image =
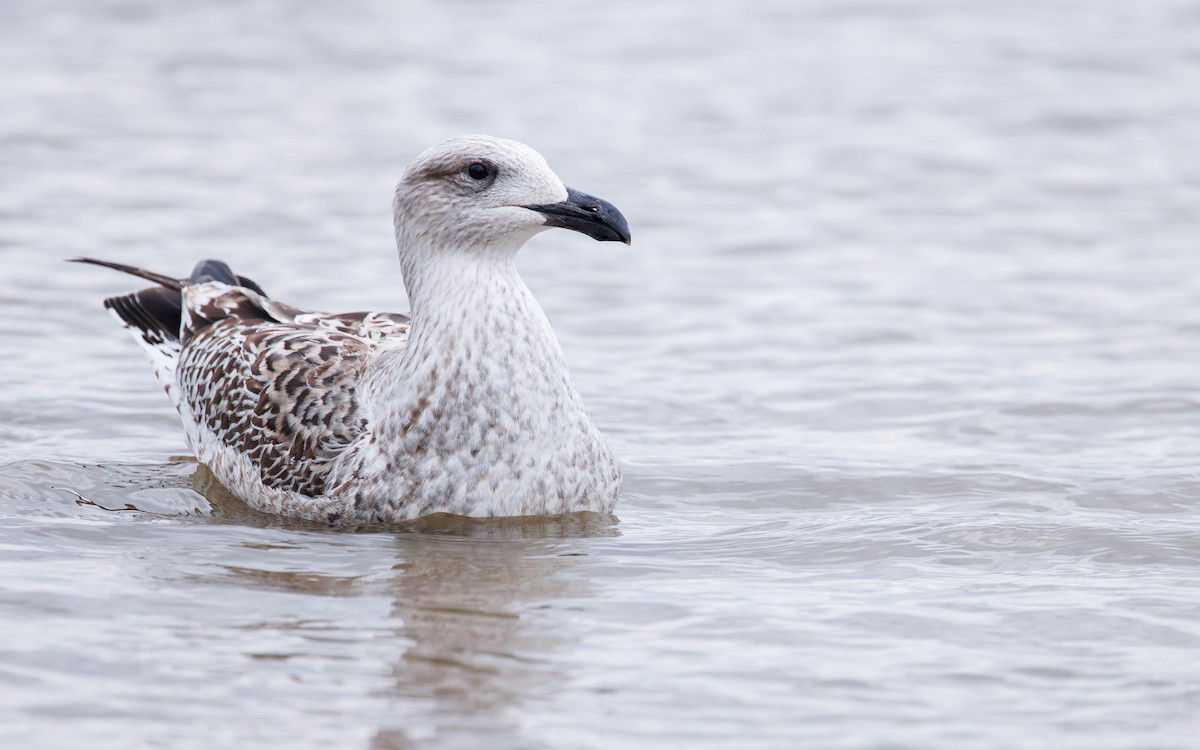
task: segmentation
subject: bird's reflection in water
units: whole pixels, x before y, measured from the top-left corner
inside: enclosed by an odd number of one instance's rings
[[[590,597],[590,582],[575,571],[586,550],[585,537],[619,535],[616,517],[591,513],[578,513],[565,516],[538,518],[473,519],[437,515],[399,528],[360,530],[392,535],[397,559],[387,591],[392,598],[392,617],[402,624],[397,635],[403,651],[383,697],[389,708],[370,746],[378,750],[420,747],[432,742],[441,747],[523,747],[519,714],[521,704],[561,689],[564,677],[553,656],[575,642],[570,613],[571,601]],[[208,498],[215,522],[309,530],[318,526],[256,513],[229,494],[201,466],[192,484]],[[312,592],[317,576],[295,572],[269,574],[275,585]],[[228,568],[240,578],[261,585],[264,572]],[[341,593],[353,592],[354,579],[345,579]]]
[[[396,703],[408,716],[398,716],[394,726],[379,731],[372,746],[380,750],[411,747],[423,740],[435,739],[440,746],[483,747],[521,746],[517,713],[522,702],[548,694],[561,687],[563,675],[554,665],[553,652],[569,647],[574,638],[566,612],[572,600],[588,596],[589,583],[571,569],[579,563],[578,537],[618,534],[614,517],[587,513],[560,517],[489,520],[437,517],[422,522],[419,531],[396,537],[402,562],[398,563],[394,614],[403,624],[402,636],[411,643],[394,670]]]

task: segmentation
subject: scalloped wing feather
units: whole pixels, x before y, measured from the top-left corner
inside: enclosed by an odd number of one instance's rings
[[[332,462],[367,429],[356,391],[368,358],[382,339],[407,335],[407,317],[389,313],[358,313],[334,315],[302,311],[272,301],[251,289],[212,282],[186,287],[183,291],[185,313],[181,337],[184,341],[175,374],[184,414],[206,429],[189,431],[194,449],[205,463],[229,449],[247,457],[258,470],[265,487],[313,496],[323,495]]]

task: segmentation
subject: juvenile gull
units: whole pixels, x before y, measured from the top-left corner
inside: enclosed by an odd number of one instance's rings
[[[218,261],[202,261],[185,280],[114,263],[76,259],[142,276],[159,286],[104,300],[151,358],[156,375],[181,415],[189,447],[226,487],[257,510],[335,523],[395,522],[441,512],[473,516],[549,515],[579,511],[611,512],[619,494],[620,476],[615,458],[588,416],[547,318],[515,270],[515,254],[532,236],[550,227],[565,227],[603,241],[631,241],[626,220],[612,204],[566,187],[537,152],[518,142],[477,135],[454,138],[425,150],[407,169],[394,194],[394,223],[403,279],[411,304],[410,316],[382,312],[329,314],[305,311],[270,299],[257,284]]]

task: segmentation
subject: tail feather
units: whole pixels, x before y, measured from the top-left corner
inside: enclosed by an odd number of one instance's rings
[[[104,300],[104,306],[116,314],[126,326],[137,329],[141,336],[148,344],[155,345],[179,341],[182,317],[182,298],[179,292],[161,287],[154,287]]]
[[[126,327],[152,362],[156,377],[177,407],[181,404],[175,372],[183,345],[194,333],[193,327],[197,322],[208,326],[213,310],[192,310],[186,317],[184,306],[188,287],[204,285],[212,282],[251,290],[262,299],[252,300],[242,291],[200,287],[198,300],[210,299],[214,295],[222,299],[229,298],[252,304],[257,311],[267,296],[255,282],[232,271],[227,264],[216,260],[202,260],[187,279],[178,279],[125,264],[80,257],[70,261],[109,268],[154,282],[157,286],[106,299],[104,304]],[[226,317],[230,311],[218,306],[219,318]]]
[[[104,300],[104,306],[116,314],[126,326],[137,331],[141,339],[150,346],[157,347],[165,343],[179,341],[182,315],[182,291],[185,281],[129,265],[89,258],[72,258],[71,262],[84,263],[113,269],[155,282],[160,285]]]

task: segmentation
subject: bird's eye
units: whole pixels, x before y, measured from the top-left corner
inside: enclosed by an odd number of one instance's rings
[[[470,177],[475,180],[483,180],[487,178],[492,174],[492,170],[487,165],[480,163],[473,163],[468,167],[467,172]]]

